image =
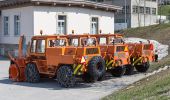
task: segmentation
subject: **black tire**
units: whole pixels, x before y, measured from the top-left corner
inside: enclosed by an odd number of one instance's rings
[[[88,78],[87,80],[90,82],[94,82],[98,80],[98,81],[103,79],[104,76],[106,71],[105,64],[105,62],[103,58],[99,56],[96,56],[94,57],[90,60],[88,65],[88,69],[87,73],[89,74],[85,75],[89,77]]]
[[[82,76],[83,81],[88,83],[93,82],[89,73],[84,73]]]
[[[126,68],[125,75],[130,75],[134,74],[134,66],[133,66],[130,64],[129,64],[125,66]]]
[[[158,54],[155,54],[155,58],[154,61],[157,62],[158,62]]]
[[[35,63],[29,63],[26,65],[25,72],[26,81],[32,83],[36,83],[40,81],[40,77],[39,72]]]
[[[148,62],[146,62],[140,65],[136,65],[135,67],[138,72],[145,72],[149,69],[150,65],[150,63]]]
[[[67,88],[74,87],[76,83],[76,79],[73,73],[73,69],[69,66],[63,65],[65,66],[61,66],[57,71],[57,79],[60,86]]]
[[[123,66],[118,66],[118,67],[111,69],[111,74],[115,77],[120,77],[124,75],[126,70],[127,69]]]

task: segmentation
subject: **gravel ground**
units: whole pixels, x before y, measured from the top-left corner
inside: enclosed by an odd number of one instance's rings
[[[120,89],[141,79],[150,75],[151,74],[142,74],[140,73],[129,76],[124,76],[121,78],[115,78],[108,76],[107,76],[105,81],[98,82],[96,83],[85,83],[81,82],[74,88],[60,88],[55,80],[42,80],[41,83],[35,83],[35,84],[23,82],[12,82],[9,80],[8,79],[8,73],[9,61],[6,60],[2,61],[1,59],[0,64],[1,65],[0,72],[0,100],[48,100],[74,100],[97,100],[111,93]]]

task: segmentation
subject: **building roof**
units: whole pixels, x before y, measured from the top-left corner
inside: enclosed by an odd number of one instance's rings
[[[121,7],[110,4],[99,3],[85,0],[3,0],[5,1],[0,1],[0,9],[6,9],[18,7],[27,6],[55,6],[53,7],[57,6],[56,7],[60,6],[69,7],[73,7],[71,6],[76,7],[87,8],[99,10],[103,10],[115,12],[118,10],[120,10],[123,8]]]

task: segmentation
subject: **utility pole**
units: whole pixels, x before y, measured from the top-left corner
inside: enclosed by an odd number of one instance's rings
[[[161,20],[162,12],[162,4],[160,4],[159,8],[160,6],[160,13],[159,24],[161,24]]]
[[[146,17],[145,19],[146,15],[145,17],[146,13],[146,0],[144,0],[144,25],[145,27],[145,23]]]
[[[142,26],[141,25],[141,19],[139,9],[141,2],[141,0],[135,0],[137,5],[137,9],[138,19],[138,27]]]
[[[127,24],[127,20],[126,22],[127,16],[127,7],[126,9],[127,5],[127,1],[125,0],[124,1],[125,5],[124,8],[125,12],[124,10],[125,16],[125,21],[124,19],[125,22],[125,26]]]

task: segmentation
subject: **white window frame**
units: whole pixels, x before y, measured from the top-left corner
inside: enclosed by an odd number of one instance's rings
[[[99,18],[97,17],[91,17],[90,30],[90,34],[98,34],[99,26]],[[92,20],[94,19],[92,18],[94,18],[98,20],[96,22]],[[98,27],[95,29],[92,28],[96,25]]]
[[[140,5],[139,11],[140,9],[140,13],[144,14],[144,10],[145,8],[141,6]]]
[[[21,34],[20,31],[21,33],[21,19],[20,15],[14,15],[14,35],[17,36]],[[18,16],[18,20],[17,18]]]
[[[150,7],[146,7],[145,10],[145,14],[151,14],[151,8]]]
[[[58,15],[57,18],[57,34],[64,35],[66,35],[67,29],[67,16],[65,15]],[[63,28],[59,26],[59,22],[61,26],[61,23],[64,23],[64,28],[62,29]],[[66,18],[62,20],[61,19],[60,21],[59,16],[62,16]]]
[[[9,16],[3,16],[3,30],[4,36],[10,35],[9,34],[9,20],[10,22]],[[5,18],[8,18],[8,21],[5,21]],[[6,25],[7,25],[7,26],[6,27]],[[6,32],[7,32],[7,33],[6,34]]]
[[[152,8],[152,14],[155,15],[156,15],[156,11],[157,9],[156,8]]]
[[[138,13],[139,9],[138,10],[138,6],[133,6],[132,9],[133,14],[134,13]]]

